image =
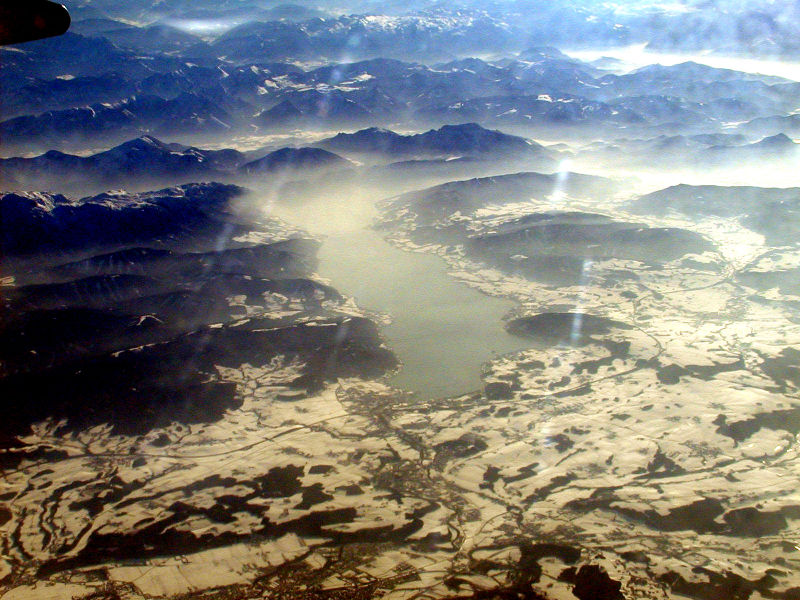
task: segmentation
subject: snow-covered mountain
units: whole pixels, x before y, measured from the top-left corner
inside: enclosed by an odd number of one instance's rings
[[[76,156],[53,150],[37,157],[0,159],[0,174],[9,188],[9,183],[15,181],[29,189],[50,189],[57,184],[63,189],[82,189],[107,186],[111,187],[134,183],[138,187],[162,180],[190,180],[194,179],[208,180],[233,171],[245,161],[244,154],[234,150],[209,151],[175,144],[166,144],[151,136],[144,136],[124,143],[109,150],[88,156]]]
[[[63,195],[40,192],[11,193],[0,196],[0,214],[2,218],[2,237],[0,247],[5,256],[50,251],[62,251],[129,244],[141,241],[180,236],[216,226],[230,217],[227,211],[231,201],[244,192],[237,186],[210,183],[186,185],[157,191],[134,194],[122,191],[110,192],[80,199],[72,199]]]

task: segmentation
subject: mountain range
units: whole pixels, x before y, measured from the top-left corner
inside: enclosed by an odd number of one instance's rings
[[[4,138],[5,151],[23,148],[63,148],[83,139],[104,140],[118,142],[127,137],[140,134],[167,135],[178,133],[217,134],[230,131],[234,123],[232,116],[208,99],[194,94],[184,93],[169,101],[154,95],[136,96],[119,103],[111,104],[97,104],[86,107],[47,112],[37,116],[27,116],[17,117],[0,123],[0,133]]]
[[[323,140],[311,147],[269,149],[244,153],[232,149],[206,150],[175,143],[165,143],[149,135],[127,141],[106,151],[86,156],[73,155],[53,150],[35,157],[0,159],[0,174],[6,189],[59,189],[63,191],[98,191],[121,186],[131,189],[147,189],[154,185],[173,185],[201,180],[244,181],[255,176],[347,170],[357,166],[345,156],[373,165],[405,161],[405,170],[415,167],[431,169],[434,163],[415,163],[410,160],[473,158],[487,164],[526,165],[550,170],[555,164],[556,153],[530,140],[481,127],[475,123],[444,127],[419,134],[403,135],[385,129],[371,128],[348,134],[343,133]],[[396,165],[392,170],[397,171],[402,165]]]
[[[92,45],[93,69],[56,69],[50,73],[26,67],[29,56],[31,65],[60,64],[55,57],[64,48],[35,48],[20,56],[12,52],[1,68],[8,93],[0,111],[7,118],[0,124],[6,155],[18,148],[65,149],[64,138],[73,136],[72,144],[87,136],[118,131],[127,135],[154,135],[213,136],[226,132],[251,135],[256,130],[276,133],[295,128],[328,130],[339,127],[381,127],[403,128],[477,122],[484,126],[511,127],[529,134],[570,126],[578,135],[600,130],[611,135],[678,133],[693,134],[723,131],[728,123],[773,118],[768,134],[778,133],[774,119],[795,109],[797,85],[782,79],[708,67],[689,62],[667,67],[648,67],[626,74],[610,73],[568,57],[551,48],[529,48],[516,58],[494,61],[471,58],[428,65],[386,58],[315,67],[277,63],[262,55],[250,63],[239,57],[178,61],[170,57],[152,60],[98,38],[80,38],[80,43]],[[111,65],[108,72],[93,67],[97,64]],[[757,135],[757,121],[750,128]]]
[[[210,151],[174,144],[166,144],[151,136],[144,136],[124,143],[109,150],[88,156],[76,156],[53,150],[37,157],[0,159],[0,174],[6,187],[50,189],[57,185],[63,190],[112,187],[135,181],[137,187],[145,187],[151,183],[166,180],[183,183],[177,180],[212,179],[235,170],[245,161],[245,155],[235,150]]]
[[[800,210],[800,188],[770,188],[751,186],[697,186],[681,184],[638,197],[632,201],[630,207],[635,214],[663,215],[673,211],[698,219],[716,217],[737,219],[745,227],[763,236],[773,245],[795,245],[797,241],[795,228]]]
[[[115,246],[153,239],[165,242],[216,227],[232,218],[227,211],[230,202],[245,192],[237,186],[210,183],[205,184],[192,184],[156,191],[133,194],[122,191],[110,192],[75,200],[59,194],[32,192],[17,194],[10,193],[0,196],[0,216],[3,224],[0,249],[5,257],[52,251],[66,251],[104,246]]]
[[[408,158],[406,157],[424,158],[491,155],[500,158],[510,156],[520,159],[534,156],[548,159],[550,153],[541,145],[521,137],[506,134],[496,130],[488,130],[475,123],[466,123],[459,125],[448,125],[421,134],[401,135],[389,130],[377,128],[369,128],[351,134],[343,133],[321,141],[316,145],[336,152],[358,156],[371,155]]]

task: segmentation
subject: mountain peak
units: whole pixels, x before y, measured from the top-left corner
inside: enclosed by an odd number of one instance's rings
[[[129,140],[109,150],[108,153],[119,154],[124,154],[137,151],[153,154],[154,153],[160,154],[170,152],[170,150],[165,143],[150,135],[146,135]]]
[[[280,102],[271,108],[263,111],[258,115],[257,120],[264,122],[268,122],[289,120],[302,117],[303,115],[302,111],[293,103],[288,99]]]
[[[498,130],[486,129],[477,123],[471,122],[457,125],[446,125],[437,130],[432,130],[416,137],[426,140],[435,147],[443,151],[451,151],[457,153],[484,153],[503,152],[511,150],[527,150],[535,145],[522,137],[506,134]]]
[[[460,131],[461,132],[477,132],[490,131],[477,123],[471,122],[469,123],[444,125],[437,131],[442,132]]]
[[[395,156],[436,156],[440,157],[501,154],[513,152],[529,152],[533,150],[542,150],[540,146],[524,138],[503,133],[497,130],[489,130],[474,122],[458,124],[451,124],[419,134],[401,135],[393,131],[374,127],[353,133],[341,133],[334,137],[320,142],[320,146],[337,151],[364,153],[378,152]]]
[[[166,149],[166,145],[158,139],[149,135],[145,135],[140,137],[129,141],[125,143],[131,146],[156,148],[161,149]],[[120,145],[124,146],[125,144]]]
[[[364,136],[389,136],[394,137],[400,135],[395,132],[386,128],[374,127],[364,129],[360,130],[352,134],[345,134],[343,133],[337,134],[343,136],[347,135]]]
[[[758,146],[772,148],[787,148],[796,146],[796,143],[784,133],[780,133],[775,135],[764,138],[757,143]]]
[[[295,170],[314,169],[337,167],[345,167],[353,163],[329,151],[319,148],[308,147],[296,148],[286,147],[275,151],[262,158],[243,165],[240,170],[248,174]]]

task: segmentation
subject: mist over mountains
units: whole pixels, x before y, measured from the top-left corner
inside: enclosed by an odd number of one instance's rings
[[[233,149],[207,150],[175,143],[165,143],[155,137],[147,135],[127,141],[108,150],[86,156],[71,155],[55,150],[30,158],[15,157],[0,160],[0,171],[7,189],[25,190],[31,188],[89,191],[124,185],[142,190],[155,185],[171,185],[198,180],[251,181],[259,176],[263,183],[270,184],[276,176],[300,178],[333,171],[342,176],[366,164],[382,169],[427,164],[431,161],[470,160],[472,169],[479,169],[481,164],[494,165],[500,160],[511,166],[553,168],[557,154],[530,140],[486,129],[474,123],[461,124],[414,135],[403,135],[384,129],[370,128],[321,140],[312,147],[286,147],[275,150],[267,148],[243,152]]]
[[[379,125],[390,128],[476,122],[532,134],[552,134],[555,128],[586,132],[600,128],[613,136],[634,131],[652,135],[659,126],[673,133],[703,133],[723,131],[727,123],[780,118],[792,105],[797,86],[772,78],[764,80],[706,67],[694,78],[697,65],[689,63],[672,67],[663,75],[654,77],[647,69],[624,76],[610,74],[597,79],[583,72],[560,87],[550,76],[547,57],[538,68],[515,61],[502,68],[484,62],[454,63],[437,68],[392,61],[371,61],[351,65],[342,73],[325,68],[305,72],[278,65],[207,69],[188,67],[134,81],[121,79],[117,73],[103,77],[55,79],[52,90],[43,98],[35,91],[48,86],[47,80],[32,77],[9,80],[9,90],[19,89],[22,98],[38,97],[33,107],[25,100],[6,109],[12,114],[34,109],[34,114],[13,116],[0,123],[0,130],[8,140],[7,151],[26,147],[59,148],[69,140],[86,143],[89,138],[115,144],[137,134],[191,138],[276,132],[300,128],[326,130],[341,124],[351,128]],[[81,107],[88,93],[99,94],[104,102]],[[679,90],[675,86],[680,77],[688,78]],[[63,105],[78,105],[73,108],[55,109]],[[755,125],[745,131],[760,132]]]

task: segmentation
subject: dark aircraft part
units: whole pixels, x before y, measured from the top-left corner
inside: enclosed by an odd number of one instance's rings
[[[63,5],[45,0],[0,0],[0,45],[9,45],[63,34],[68,30],[71,20],[68,11]]]

